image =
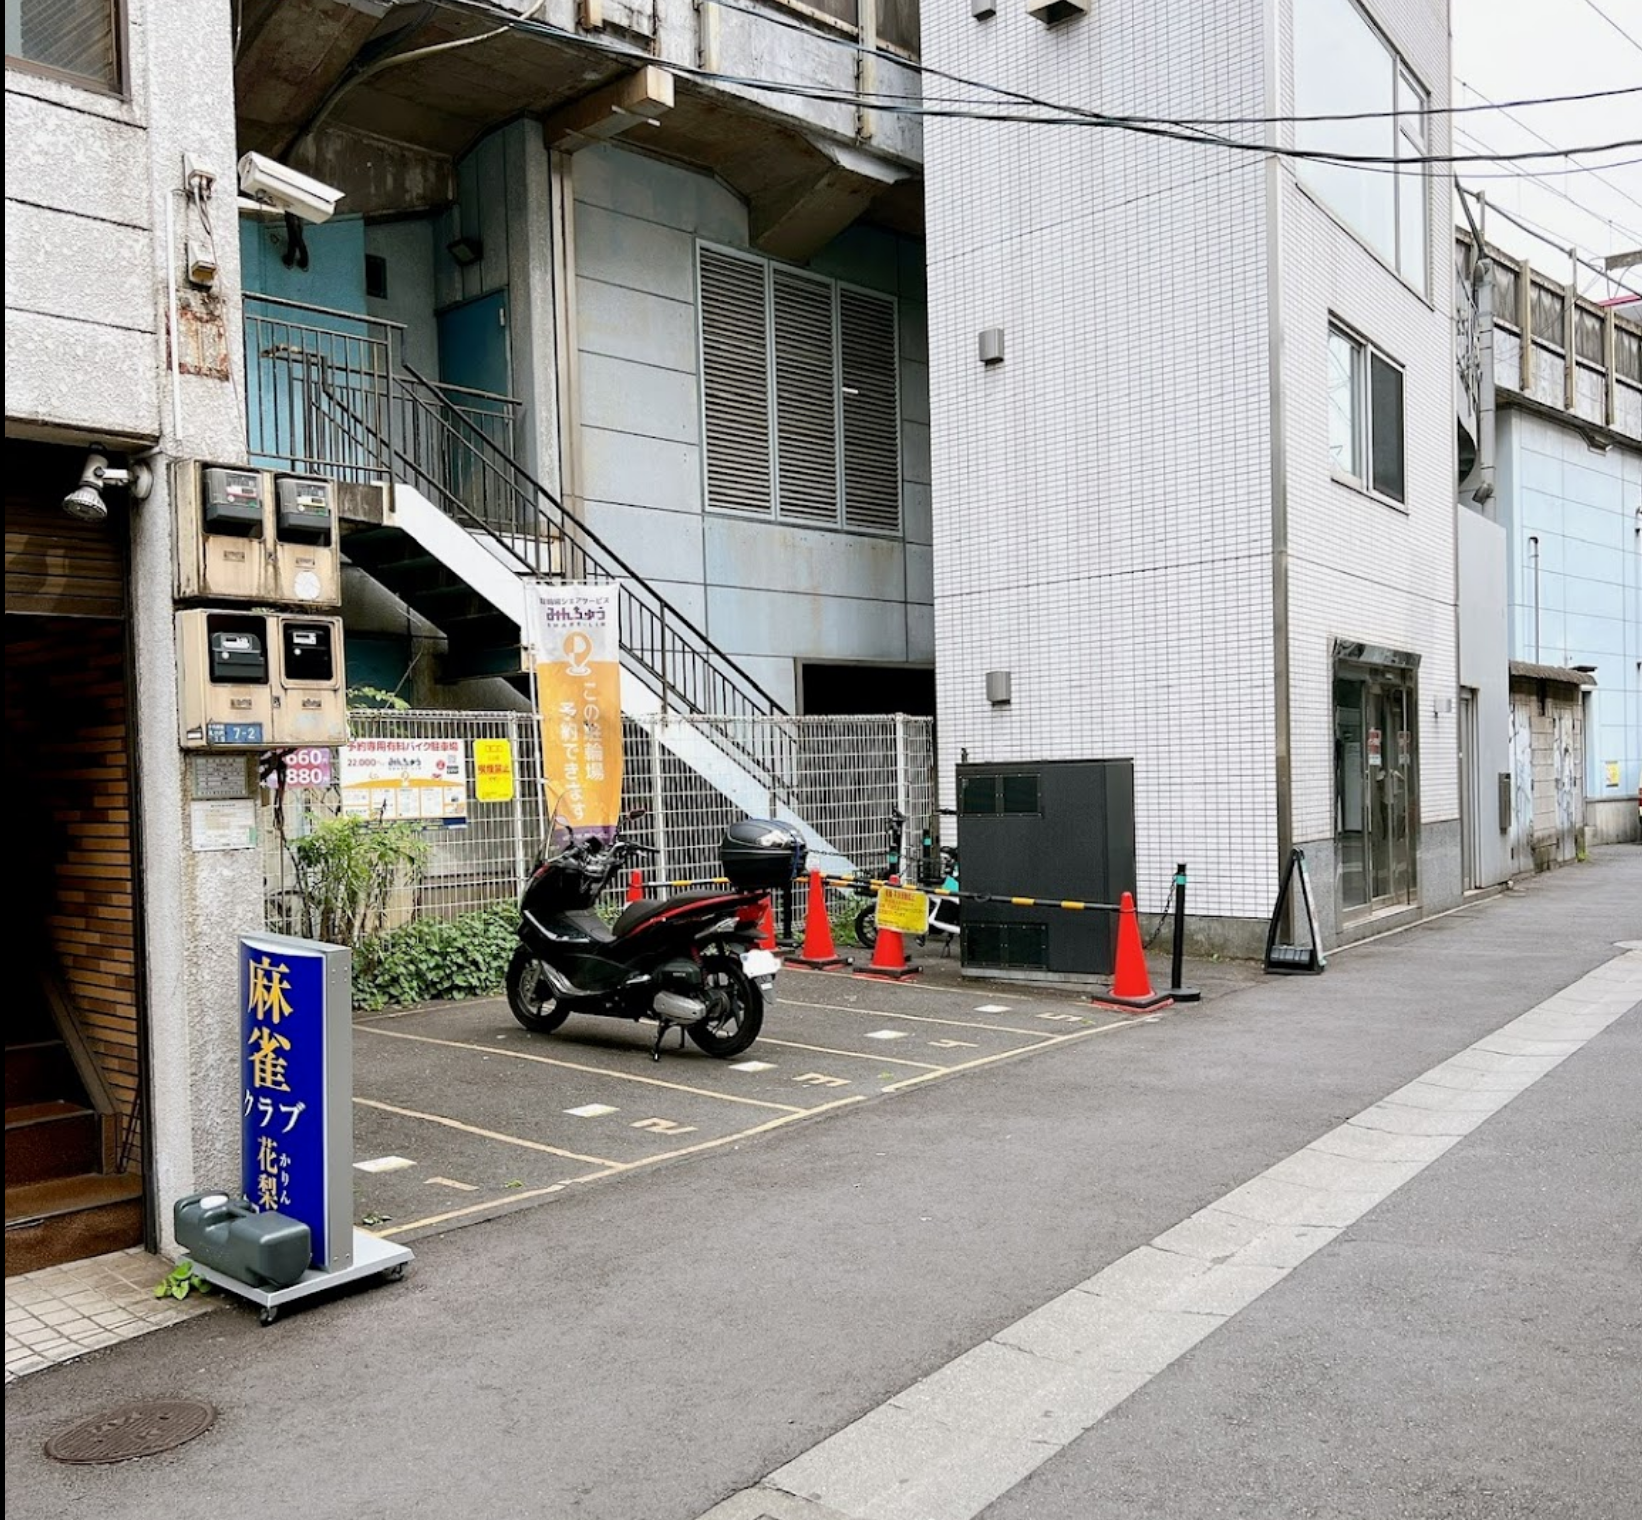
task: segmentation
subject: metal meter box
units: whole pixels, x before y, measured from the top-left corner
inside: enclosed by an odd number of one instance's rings
[[[276,535],[279,541],[325,546],[330,544],[335,529],[331,485],[324,480],[290,476],[275,476]]]
[[[205,466],[201,471],[200,509],[203,528],[210,533],[238,537],[262,537],[264,524],[260,477],[256,471]]]
[[[1125,759],[1104,761],[1051,761],[960,765],[957,770],[958,836],[965,900],[962,907],[962,965],[1006,978],[1108,976],[1113,969],[1116,935],[1115,913],[1012,906],[1007,898],[1030,897],[1058,903],[1067,900],[1116,904],[1122,892],[1136,889],[1133,761]],[[971,891],[1004,901],[970,900]]]
[[[177,612],[175,620],[181,747],[186,750],[260,750],[270,747],[273,737],[273,686],[270,680],[269,618],[263,615],[195,609]]]
[[[343,744],[348,739],[342,622],[341,618],[283,615],[270,620],[277,625],[279,671],[274,704],[274,745],[278,747],[325,747]]]
[[[265,646],[265,633],[229,628],[220,628],[208,633],[209,679],[216,684],[235,684],[248,683],[266,685],[268,677],[268,652]]]
[[[332,482],[180,460],[173,468],[173,499],[176,511],[177,597],[180,601],[201,600],[283,604],[325,609],[341,605],[341,574],[335,488]]]
[[[347,723],[342,620],[332,617],[190,609],[175,614],[182,746],[186,750],[256,750],[336,746],[347,741]]]

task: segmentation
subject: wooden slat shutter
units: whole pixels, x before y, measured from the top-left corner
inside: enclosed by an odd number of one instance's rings
[[[838,293],[842,359],[844,459],[844,522],[847,527],[865,531],[896,532],[900,530],[900,464],[896,326],[896,309],[892,300],[842,287]]]
[[[699,262],[708,505],[711,509],[768,515],[772,512],[769,356],[765,265],[700,247]]]
[[[779,268],[773,273],[773,324],[775,352],[779,516],[788,521],[834,524],[838,521],[838,382],[834,338],[833,285]]]
[[[123,619],[126,610],[125,507],[119,493],[109,492],[114,504],[110,519],[98,525],[70,519],[57,504],[74,484],[85,452],[8,439],[5,450],[7,477],[5,497],[5,606],[7,612]]]

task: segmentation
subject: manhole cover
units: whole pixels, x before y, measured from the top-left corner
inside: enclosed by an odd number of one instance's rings
[[[195,1400],[155,1400],[124,1404],[90,1418],[51,1438],[43,1448],[48,1456],[60,1462],[78,1464],[107,1464],[150,1456],[176,1448],[204,1433],[213,1423],[217,1412],[212,1406]]]

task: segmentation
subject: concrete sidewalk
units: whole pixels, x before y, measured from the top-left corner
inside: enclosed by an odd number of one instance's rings
[[[1615,941],[1642,937],[1642,851],[1620,847],[1505,896],[1338,956],[1322,979],[1272,980],[1108,1037],[860,1105],[849,1122],[776,1132],[699,1163],[633,1173],[541,1208],[423,1243],[406,1284],[346,1299],[261,1331],[250,1316],[225,1312],[29,1379],[7,1391],[8,1516],[62,1516],[89,1499],[122,1516],[170,1518],[187,1494],[255,1493],[258,1505],[340,1516],[439,1516],[481,1507],[489,1514],[689,1520],[800,1455],[884,1401],[1615,956]],[[62,1425],[122,1399],[166,1395],[205,1397],[222,1410],[212,1433],[168,1456],[110,1469],[56,1467],[39,1450]],[[1550,1262],[1582,1253],[1599,1216],[1638,1217],[1636,1167],[1527,1177],[1525,1155],[1554,1131],[1534,1126],[1485,1173],[1492,1190],[1476,1207],[1505,1212],[1525,1186],[1538,1186],[1536,1231]],[[1471,1411],[1477,1433],[1548,1484],[1541,1454],[1564,1460],[1565,1514],[1601,1516],[1608,1470],[1595,1457],[1582,1469],[1576,1412],[1498,1406]],[[1561,1074],[1580,1147],[1597,1154],[1635,1143],[1635,1013]],[[1397,1294],[1348,1271],[1319,1299],[1313,1355],[1332,1367],[1362,1359],[1405,1315]],[[1330,1502],[1330,1471],[1315,1464],[1292,1471],[1262,1515],[1368,1513]],[[1082,1442],[1037,1477],[1043,1514],[1075,1516],[1094,1474],[1073,1470]],[[1141,1488],[1109,1514],[1207,1514],[1224,1494]],[[1149,1444],[1144,1476],[1160,1480],[1198,1440],[1189,1422],[1177,1439]],[[1214,1364],[1239,1320],[1169,1370],[1185,1379]],[[1396,1387],[1363,1391],[1362,1419],[1403,1419]],[[1259,1419],[1240,1434],[1254,1464],[1294,1462],[1282,1448],[1262,1454]],[[1511,1513],[1458,1502],[1386,1513],[1478,1515]],[[1636,1356],[1635,1324],[1615,1327],[1614,1366]],[[1300,1290],[1349,1243],[1324,1250],[1293,1281]],[[1245,1374],[1235,1362],[1215,1374],[1231,1403]],[[1379,1443],[1392,1464],[1403,1449],[1392,1436]],[[1279,1356],[1260,1377],[1287,1377]],[[1463,1213],[1463,1186],[1445,1208]]]

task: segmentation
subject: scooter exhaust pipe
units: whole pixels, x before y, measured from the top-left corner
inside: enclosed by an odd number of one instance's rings
[[[659,1020],[676,1025],[690,1025],[704,1018],[708,1010],[706,1004],[701,1000],[666,991],[659,991],[652,1000],[651,1010]]]

